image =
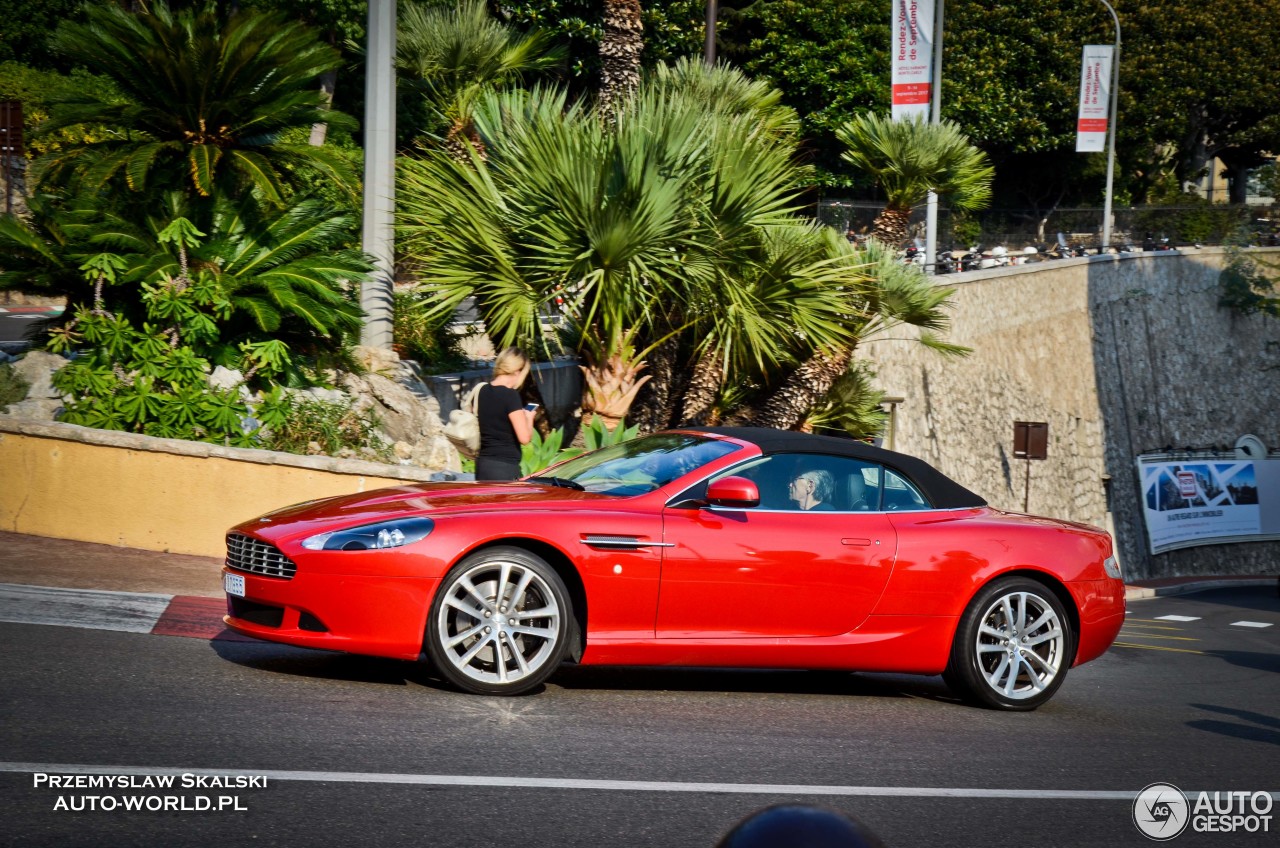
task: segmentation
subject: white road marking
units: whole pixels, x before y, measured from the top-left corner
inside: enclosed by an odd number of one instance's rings
[[[1173,615],[1165,615],[1163,616],[1157,616],[1155,620],[1163,620],[1181,622],[1188,622],[1200,620],[1200,617]]]
[[[1102,800],[1131,801],[1139,794],[1138,790],[1078,790],[816,785],[792,784],[748,784],[490,776],[264,770],[256,769],[224,769],[6,762],[0,762],[0,772],[57,775],[136,775],[259,776],[278,781],[551,789],[693,793],[826,796],[895,797],[944,797],[1043,800]],[[1273,800],[1280,800],[1280,792],[1271,792]]]
[[[149,633],[170,603],[171,595],[54,588],[13,584],[0,584],[0,622],[49,625],[131,632]]]
[[[1248,621],[1231,622],[1231,626],[1247,627],[1252,628],[1263,628],[1272,627],[1271,623]]]

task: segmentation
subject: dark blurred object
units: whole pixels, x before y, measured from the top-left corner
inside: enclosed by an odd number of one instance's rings
[[[763,809],[745,818],[718,842],[716,848],[885,848],[884,843],[861,823],[847,814],[833,810],[805,805],[777,805]]]

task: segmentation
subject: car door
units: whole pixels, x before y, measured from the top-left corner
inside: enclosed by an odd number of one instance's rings
[[[873,481],[877,495],[883,470],[867,462],[815,454],[782,454],[757,459],[716,476],[738,475],[753,480],[762,491],[758,507],[736,509],[690,505],[694,498],[676,498],[663,514],[664,547],[656,631],[658,638],[777,638],[832,636],[854,630],[870,614],[888,581],[896,549],[896,532],[883,511],[852,507],[859,482]],[[804,510],[790,498],[792,480],[816,469],[829,473],[835,489],[823,508]]]

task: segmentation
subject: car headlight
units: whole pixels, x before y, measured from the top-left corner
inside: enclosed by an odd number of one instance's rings
[[[1113,555],[1107,557],[1104,561],[1103,565],[1106,573],[1109,577],[1116,579],[1122,579],[1122,573],[1120,565],[1117,559]]]
[[[329,550],[352,551],[392,548],[416,542],[426,537],[433,530],[434,522],[431,518],[415,517],[386,521],[318,534],[304,539],[301,545],[308,550]]]

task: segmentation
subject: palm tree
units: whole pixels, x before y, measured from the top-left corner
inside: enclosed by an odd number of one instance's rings
[[[600,45],[601,69],[601,81],[598,97],[601,114],[608,120],[612,120],[614,109],[628,100],[640,87],[641,55],[644,47],[643,36],[642,9],[639,0],[604,0],[603,29]]]
[[[223,18],[212,4],[174,12],[164,0],[154,0],[148,12],[133,14],[113,4],[87,4],[85,23],[63,22],[54,36],[53,45],[76,62],[111,79],[122,93],[121,100],[107,102],[90,93],[69,91],[51,106],[50,131],[77,124],[103,124],[119,130],[106,140],[66,149],[41,164],[38,180],[76,182],[92,192],[117,179],[134,192],[180,190],[202,197],[256,190],[271,202],[280,203],[297,170],[311,171],[348,188],[355,183],[349,162],[327,148],[281,142],[282,134],[290,130],[304,131],[315,123],[355,127],[348,116],[328,110],[315,79],[340,64],[338,53],[301,25],[274,14],[243,9]]]
[[[846,314],[852,326],[855,344],[822,345],[796,369],[789,373],[761,404],[740,409],[734,414],[731,423],[792,430],[803,425],[810,414],[829,394],[832,388],[849,370],[857,347],[885,331],[904,324],[919,328],[919,342],[943,354],[960,356],[969,350],[944,341],[938,335],[949,327],[947,309],[952,289],[936,286],[914,266],[903,266],[893,253],[874,240],[864,249],[846,248],[846,261],[862,264],[873,284],[857,288],[846,288],[837,293],[844,299]]]
[[[986,154],[970,143],[957,124],[945,120],[936,124],[927,123],[922,117],[897,121],[867,113],[836,129],[836,137],[848,147],[842,158],[873,176],[886,195],[886,206],[875,221],[873,235],[883,243],[895,248],[906,240],[911,210],[924,201],[930,189],[947,200],[954,210],[972,210],[982,208],[989,201],[994,170],[989,164]]]
[[[398,24],[396,63],[401,82],[424,98],[428,108],[439,116],[447,126],[443,141],[455,157],[465,161],[464,138],[472,144],[479,142],[471,128],[471,115],[478,97],[486,91],[503,88],[559,66],[565,55],[563,47],[553,44],[549,34],[538,32],[525,35],[490,15],[483,0],[460,0],[453,6],[412,3],[404,5]]]
[[[539,333],[538,308],[558,298],[577,326],[587,385],[582,407],[612,426],[625,415],[646,380],[649,357],[667,340],[692,333],[705,341],[697,348],[711,371],[753,361],[764,367],[801,357],[815,341],[833,343],[849,340],[826,282],[830,271],[817,260],[796,261],[795,245],[822,241],[819,232],[796,215],[796,194],[804,172],[794,163],[793,145],[779,129],[785,121],[762,121],[757,112],[712,108],[704,96],[685,96],[666,82],[646,87],[615,112],[619,123],[611,130],[584,106],[567,107],[565,95],[541,90],[485,95],[475,111],[475,129],[487,155],[462,164],[437,151],[402,166],[402,244],[421,266],[438,310],[449,310],[472,295],[496,343],[527,342]]]

